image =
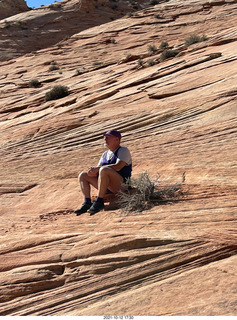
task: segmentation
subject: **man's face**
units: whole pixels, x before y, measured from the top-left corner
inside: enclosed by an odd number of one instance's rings
[[[105,140],[104,144],[107,148],[111,150],[115,150],[119,145],[120,141],[119,138],[116,137],[112,135],[105,135],[104,138],[104,142]]]

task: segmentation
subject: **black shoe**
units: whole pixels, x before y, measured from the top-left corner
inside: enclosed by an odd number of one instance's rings
[[[87,212],[87,211],[91,206],[91,204],[83,203],[80,209],[75,210],[74,213],[76,213],[77,217],[78,216],[82,214]]]
[[[90,213],[90,217],[91,216],[97,213],[103,209],[104,209],[104,203],[102,203],[95,201],[89,209],[89,210],[86,211]]]

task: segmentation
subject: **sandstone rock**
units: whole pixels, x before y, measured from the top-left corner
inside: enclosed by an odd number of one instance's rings
[[[138,15],[123,18],[76,33],[58,46],[52,46],[0,63],[0,149],[1,153],[0,188],[0,300],[0,315],[22,316],[29,315],[91,316],[116,315],[153,316],[169,315],[182,316],[236,316],[236,256],[237,252],[236,213],[236,167],[236,75],[237,51],[236,2],[177,1],[173,0],[139,11]],[[129,212],[107,206],[105,210],[91,217],[87,213],[78,217],[72,212],[84,201],[77,182],[78,173],[96,163],[103,150],[103,134],[109,127],[122,131],[122,144],[130,148],[133,158],[133,172],[134,178],[146,170],[154,181],[159,175],[158,188],[182,184],[182,194],[177,198],[157,204],[148,210]],[[56,85],[66,85],[70,94],[60,100],[45,101],[45,93]],[[169,50],[179,50],[180,54],[160,62],[162,41],[167,41]],[[185,47],[185,39],[194,34],[207,36],[208,40]],[[42,86],[32,89],[27,85],[33,79],[38,79]],[[28,14],[51,12],[49,7],[24,13],[29,18]],[[63,8],[77,3],[62,1]],[[58,70],[48,71],[51,64],[59,66]],[[151,53],[149,45],[159,48]],[[63,18],[68,13],[61,11]]]
[[[2,0],[0,3],[0,20],[25,11],[29,10],[25,0]]]
[[[13,6],[13,0],[7,0],[2,3],[3,8],[11,8],[8,14],[4,14],[1,18],[8,17],[7,19],[0,21],[0,25],[1,33],[0,38],[1,52],[0,61],[6,60],[20,56],[26,53],[34,52],[52,45],[58,44],[58,48],[60,48],[64,40],[84,29],[117,19],[122,17],[129,13],[131,14],[140,9],[148,7],[151,1],[147,0],[125,1],[95,0],[66,0],[55,2],[50,5],[41,7],[21,14],[16,13],[29,10],[24,0],[15,1]]]

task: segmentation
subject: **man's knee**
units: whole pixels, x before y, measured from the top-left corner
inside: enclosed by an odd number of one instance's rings
[[[100,176],[107,175],[114,169],[112,169],[111,168],[104,166],[105,167],[102,166],[99,170],[99,174]]]
[[[123,179],[121,175],[116,171],[113,169],[109,167],[103,166],[105,167],[101,167],[99,171],[99,175],[103,180],[103,177],[110,177],[108,178],[112,180],[110,181],[116,181],[120,183],[120,179],[122,181]]]
[[[78,180],[81,181],[85,180],[88,176],[87,172],[81,172],[78,176]]]

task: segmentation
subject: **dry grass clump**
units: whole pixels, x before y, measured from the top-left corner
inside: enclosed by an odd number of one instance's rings
[[[120,207],[123,211],[128,212],[136,211],[141,212],[141,211],[149,209],[154,206],[162,203],[169,202],[177,200],[182,196],[182,187],[185,181],[185,173],[183,174],[183,178],[181,183],[177,183],[170,185],[163,185],[162,187],[159,181],[159,177],[154,180],[152,180],[147,172],[145,172],[140,174],[137,178],[131,178],[127,183],[129,187],[129,191],[127,192],[120,191],[117,196],[118,200],[117,202]]]
[[[160,57],[160,61],[162,62],[167,59],[170,58],[177,56],[179,53],[179,51],[174,49],[165,49],[162,53]]]
[[[155,54],[157,51],[158,50],[156,46],[154,45],[149,45],[148,48],[148,52],[151,54]]]
[[[185,41],[185,46],[187,47],[193,44],[205,41],[209,40],[208,39],[208,37],[206,35],[200,36],[193,34],[194,35],[190,35]]]
[[[163,50],[168,48],[169,46],[168,42],[162,41],[159,47],[159,49]]]

